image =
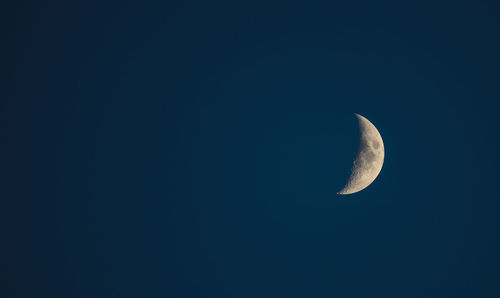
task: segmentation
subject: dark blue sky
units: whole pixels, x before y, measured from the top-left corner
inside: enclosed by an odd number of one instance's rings
[[[218,297],[500,297],[500,254],[499,131],[500,67],[500,6],[494,1],[408,3],[348,1],[260,3],[164,1],[160,3],[67,1],[39,2],[1,4],[0,91],[0,233],[0,297]],[[375,123],[385,141],[386,161],[379,177],[368,189],[349,197],[335,195],[347,178],[357,143],[355,112]]]

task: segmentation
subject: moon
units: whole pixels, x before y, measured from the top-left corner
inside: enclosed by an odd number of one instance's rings
[[[360,138],[357,156],[356,157],[353,163],[350,176],[344,188],[336,194],[345,195],[352,194],[360,191],[369,186],[378,176],[382,168],[384,160],[384,146],[382,138],[376,127],[367,119],[359,114],[355,114],[358,120],[360,133]]]

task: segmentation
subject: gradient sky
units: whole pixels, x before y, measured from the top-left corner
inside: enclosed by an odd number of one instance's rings
[[[500,297],[500,198],[499,183],[500,7],[497,1],[403,1],[240,2],[184,1],[134,2],[50,1],[14,2],[0,4],[1,41],[0,54],[0,236],[0,297],[92,297],[252,297]],[[346,180],[358,144],[355,113],[360,113],[376,125],[385,142],[386,158],[381,174],[369,188],[352,196],[336,196]]]

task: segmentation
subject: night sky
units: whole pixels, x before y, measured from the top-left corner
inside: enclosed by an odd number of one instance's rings
[[[212,297],[216,298],[299,297],[500,297],[500,116],[500,5],[498,1],[393,1],[250,2],[177,1],[96,2],[78,1],[5,1],[0,6],[0,298]],[[380,176],[365,190],[350,196],[337,195],[348,177],[359,139],[355,113],[365,116],[378,128],[384,140],[386,156]]]

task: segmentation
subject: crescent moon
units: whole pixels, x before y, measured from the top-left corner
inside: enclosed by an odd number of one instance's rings
[[[362,190],[369,186],[378,176],[382,168],[384,160],[384,146],[382,138],[376,127],[367,119],[359,114],[355,114],[358,120],[360,133],[360,138],[358,152],[352,167],[350,176],[344,188],[337,193],[341,195],[353,194]]]

